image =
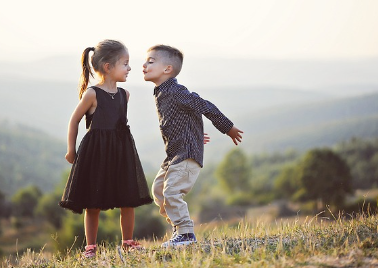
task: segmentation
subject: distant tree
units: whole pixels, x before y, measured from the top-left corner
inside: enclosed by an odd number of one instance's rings
[[[152,239],[155,237],[159,238],[163,237],[166,231],[166,224],[162,217],[159,215],[158,210],[156,210],[155,206],[151,205],[145,205],[147,206],[142,206],[135,209],[135,223],[134,236],[139,239]]]
[[[14,215],[17,216],[34,217],[34,210],[38,203],[39,198],[42,196],[42,193],[38,187],[34,186],[28,186],[28,187],[21,189],[17,192],[15,194],[12,198],[12,202],[13,210]]]
[[[4,193],[0,191],[0,218],[8,218],[10,216],[11,212],[11,204],[6,200],[5,195]]]
[[[3,217],[3,215],[5,204],[5,197],[4,192],[3,194],[0,190],[0,217]]]
[[[351,172],[353,179],[353,189],[370,189],[373,187],[378,187],[378,138],[372,139],[362,139],[354,138],[349,141],[342,142],[336,146],[335,150],[348,164],[351,168]]]
[[[55,192],[49,194],[45,194],[40,200],[35,210],[36,215],[42,216],[56,228],[58,229],[60,228],[62,223],[62,219],[65,214],[65,210],[58,206],[58,204],[61,198],[61,194],[58,194]]]
[[[243,151],[237,148],[238,149],[231,150],[225,157],[218,167],[215,172],[216,177],[220,182],[223,188],[229,193],[241,192],[245,192],[250,190],[249,180],[251,176],[252,167],[248,163],[247,158]]]
[[[244,205],[251,201],[252,191],[250,181],[252,169],[246,156],[239,148],[232,150],[226,155],[224,159],[217,168],[215,172],[216,177],[220,183],[221,187],[229,194],[228,199],[230,204],[237,204]]]
[[[65,226],[59,230],[57,234],[57,242],[56,246],[59,251],[64,251],[72,247],[72,249],[80,247],[85,244],[85,233],[83,223],[83,213],[82,215],[71,213],[67,213],[62,220],[62,226]],[[101,223],[99,227],[100,230]]]
[[[377,151],[373,157],[372,156],[371,165],[375,168],[373,172],[374,176],[373,174],[373,184],[376,188],[378,185],[378,153]]]
[[[62,222],[63,218],[66,214],[66,210],[60,207],[58,204],[61,199],[63,191],[69,175],[69,170],[67,170],[62,173],[62,177],[60,183],[57,184],[53,192],[44,195],[39,201],[35,211],[36,214],[42,216],[56,228],[58,229],[62,226]]]
[[[299,179],[303,188],[299,189],[297,195],[302,201],[316,200],[320,200],[323,205],[334,205],[338,207],[342,205],[347,194],[353,193],[352,184],[352,179],[349,167],[341,157],[329,149],[315,149],[308,152],[305,156],[303,161],[298,168],[299,168]]]
[[[276,197],[281,198],[292,199],[294,194],[302,187],[299,176],[297,167],[293,165],[294,166],[286,166],[279,174],[274,182],[274,190]]]

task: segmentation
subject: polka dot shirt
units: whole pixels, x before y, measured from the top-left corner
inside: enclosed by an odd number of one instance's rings
[[[190,158],[195,160],[203,168],[204,140],[204,135],[202,115],[208,118],[212,123],[221,133],[225,134],[233,127],[233,123],[212,103],[203,99],[196,92],[189,92],[188,89],[177,83],[177,78],[170,78],[159,86],[154,88],[154,93],[158,116],[160,129],[165,146],[165,150],[167,156],[161,167],[166,170],[171,165],[179,163],[184,160]]]

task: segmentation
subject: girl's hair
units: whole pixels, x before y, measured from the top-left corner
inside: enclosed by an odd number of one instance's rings
[[[91,67],[89,63],[89,54],[92,50],[94,52],[91,58],[91,64],[95,72],[102,76],[105,73],[103,67],[105,63],[109,63],[113,67],[116,63],[125,52],[127,53],[127,49],[125,45],[119,41],[111,40],[104,40],[95,47],[89,47],[85,49],[82,55],[81,61],[82,65],[82,72],[79,87],[79,99],[81,99],[83,94],[86,90],[88,85],[90,76],[94,77]]]

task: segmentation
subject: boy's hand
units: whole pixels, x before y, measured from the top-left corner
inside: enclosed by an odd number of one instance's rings
[[[242,139],[242,137],[240,133],[242,133],[244,132],[238,129],[237,129],[234,125],[228,133],[227,131],[227,135],[230,136],[233,141],[235,145],[238,145],[238,141],[240,143]]]
[[[207,133],[204,133],[204,144],[208,144],[206,143],[210,142],[210,138]]]

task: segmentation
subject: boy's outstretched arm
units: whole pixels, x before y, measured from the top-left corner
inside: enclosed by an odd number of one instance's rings
[[[229,130],[229,132],[225,133],[229,136],[230,136],[233,141],[235,145],[238,145],[238,141],[240,143],[242,141],[242,137],[241,133],[242,133],[244,132],[240,130],[234,126]]]

